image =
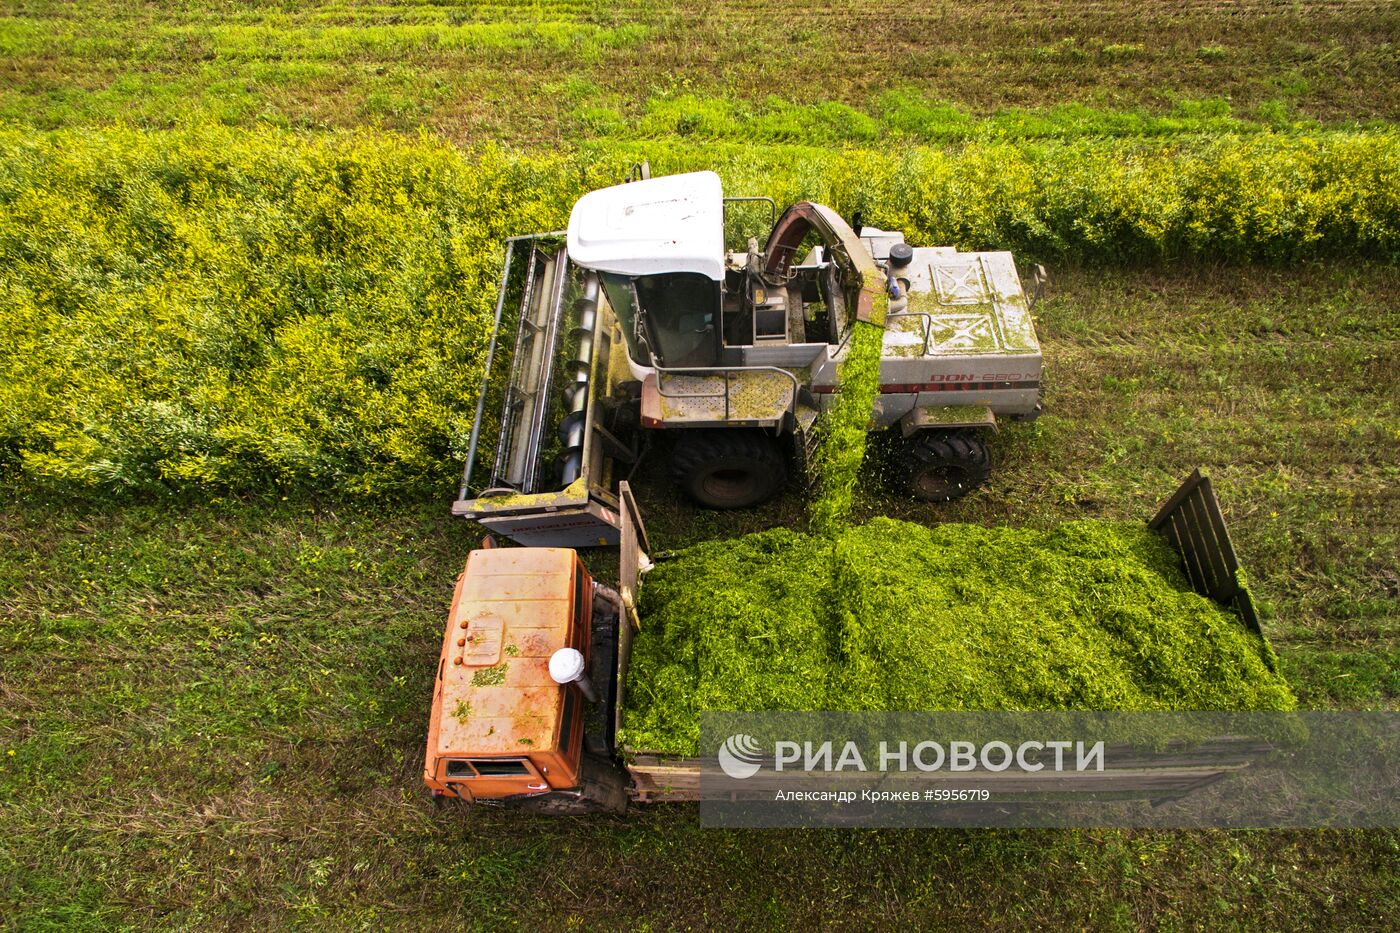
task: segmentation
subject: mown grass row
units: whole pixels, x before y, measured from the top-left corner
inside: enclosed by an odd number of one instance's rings
[[[883,0],[824,7],[788,0],[714,4],[690,8],[632,0],[470,4],[378,2],[243,4],[200,2],[165,4],[76,0],[18,5],[0,12],[0,117],[47,129],[124,120],[169,127],[194,112],[244,127],[266,122],[302,128],[376,126],[409,131],[424,125],[461,142],[505,138],[517,143],[552,144],[594,135],[602,124],[650,118],[650,103],[691,96],[766,112],[777,98],[788,112],[748,124],[772,138],[791,138],[793,108],[821,118],[826,104],[880,120],[880,98],[892,88],[912,89],[916,102],[936,96],[978,115],[1079,105],[1171,116],[1175,102],[1219,97],[1266,123],[1291,113],[1329,122],[1400,118],[1393,50],[1398,13],[1384,2],[1202,3],[1108,5],[1090,0],[1058,0],[1053,5],[976,0],[930,6]],[[818,120],[859,131],[858,122]]]
[[[931,97],[912,87],[886,91],[864,108],[837,101],[800,103],[774,96],[752,103],[729,97],[704,97],[692,93],[664,94],[647,99],[636,115],[596,102],[596,86],[567,86],[570,95],[584,100],[573,113],[590,135],[619,139],[685,139],[793,143],[815,146],[869,145],[880,141],[906,143],[943,143],[975,140],[1072,139],[1086,137],[1152,137],[1264,132],[1313,132],[1323,129],[1317,121],[1300,118],[1285,99],[1261,103],[1249,113],[1238,113],[1226,98],[1179,99],[1164,111],[1104,108],[1074,102],[1039,108],[1005,107],[981,116],[951,102]]]
[[[0,356],[0,461],[9,470],[70,488],[263,488],[269,483],[359,493],[445,487],[463,449],[495,292],[504,235],[560,228],[579,193],[618,180],[631,160],[649,157],[658,173],[707,168],[720,170],[731,193],[818,200],[920,243],[1014,249],[1023,262],[1302,261],[1321,257],[1400,257],[1400,138],[1391,132],[1229,136],[1162,141],[974,142],[957,148],[835,152],[791,146],[595,143],[565,154],[513,155],[491,147],[465,153],[438,141],[366,133],[322,136],[198,126],[167,134],[122,128],[37,135],[19,128],[0,132],[0,323],[9,338]]]

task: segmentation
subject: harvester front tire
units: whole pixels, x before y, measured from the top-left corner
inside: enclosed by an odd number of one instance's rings
[[[786,468],[783,456],[774,440],[760,431],[744,429],[685,430],[678,439],[671,458],[672,475],[676,482],[699,504],[716,509],[734,509],[751,507],[770,499],[782,489],[786,476]]]
[[[961,431],[948,433],[925,432],[908,439],[905,444],[903,462],[909,493],[922,501],[941,502],[960,498],[985,482],[990,475],[990,459],[985,440],[977,433]]]

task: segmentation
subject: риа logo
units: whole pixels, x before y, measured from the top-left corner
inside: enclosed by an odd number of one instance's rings
[[[722,771],[732,779],[745,779],[751,777],[760,770],[762,757],[762,746],[753,736],[741,733],[732,735],[719,747],[717,758]]]

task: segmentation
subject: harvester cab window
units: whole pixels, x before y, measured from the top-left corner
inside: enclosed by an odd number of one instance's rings
[[[671,368],[707,367],[716,365],[719,355],[718,321],[721,301],[718,283],[699,273],[673,273],[635,278],[636,292],[656,354],[663,366]]]
[[[636,293],[631,279],[622,275],[606,273],[601,276],[603,288],[606,294],[608,303],[612,308],[622,328],[629,355],[634,362],[642,366],[651,366],[652,362],[648,343],[639,328]]]

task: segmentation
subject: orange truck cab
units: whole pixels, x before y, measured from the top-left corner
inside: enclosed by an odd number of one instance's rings
[[[585,693],[577,683],[559,684],[550,674],[550,660],[556,651],[570,647],[582,653],[594,693],[606,702],[613,700],[612,658],[595,657],[594,635],[605,645],[615,637],[616,617],[608,588],[596,586],[572,548],[505,548],[489,546],[473,551],[457,584],[442,644],[427,739],[424,781],[436,796],[475,802],[528,804],[543,811],[578,812],[625,807],[626,795],[620,771],[609,761],[611,738],[605,725],[586,742],[586,722],[611,723],[605,708],[589,718]]]

